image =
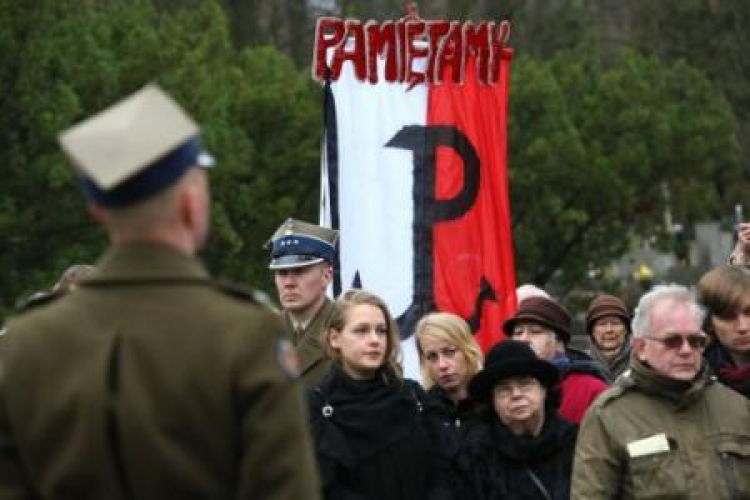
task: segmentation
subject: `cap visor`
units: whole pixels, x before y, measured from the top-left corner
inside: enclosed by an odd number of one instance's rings
[[[317,257],[294,255],[288,255],[273,259],[269,265],[269,269],[274,270],[288,269],[304,267],[324,262],[324,258]]]

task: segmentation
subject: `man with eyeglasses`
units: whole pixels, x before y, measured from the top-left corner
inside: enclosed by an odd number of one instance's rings
[[[589,410],[582,423],[577,443],[572,485],[572,499],[640,499],[644,498],[721,499],[750,498],[750,406],[745,398],[716,381],[701,357],[708,339],[701,330],[706,313],[688,289],[677,285],[662,285],[641,297],[633,321],[633,352],[629,371],[625,372],[610,389],[601,395]]]

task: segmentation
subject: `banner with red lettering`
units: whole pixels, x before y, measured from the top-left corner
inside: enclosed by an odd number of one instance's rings
[[[506,146],[508,88],[512,50],[502,47],[491,64],[482,54],[469,52],[461,55],[462,65],[433,63],[428,55],[409,58],[411,74],[425,75],[433,65],[441,70],[430,78],[394,80],[386,77],[388,57],[376,58],[377,75],[357,73],[355,64],[343,64],[336,68],[338,79],[325,82],[325,125],[321,175],[321,223],[340,230],[339,259],[333,290],[335,295],[353,286],[366,289],[383,297],[401,325],[406,376],[418,378],[418,360],[412,335],[415,324],[424,314],[436,310],[453,312],[467,320],[484,351],[502,338],[501,326],[504,319],[515,311],[515,281],[507,181]],[[335,58],[332,49],[328,51],[328,64]],[[487,78],[488,67],[496,71]],[[358,40],[349,39],[347,48]]]

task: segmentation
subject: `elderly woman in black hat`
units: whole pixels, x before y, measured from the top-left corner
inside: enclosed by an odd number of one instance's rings
[[[490,409],[484,422],[470,430],[458,459],[458,470],[463,480],[464,498],[513,500],[518,499],[568,499],[574,451],[577,434],[577,426],[561,418],[556,411],[556,388],[559,378],[558,370],[553,364],[538,358],[527,343],[509,340],[494,346],[487,355],[485,368],[472,378],[469,387],[470,395],[477,400],[486,402]]]

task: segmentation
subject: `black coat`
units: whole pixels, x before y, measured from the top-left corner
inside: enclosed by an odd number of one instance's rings
[[[445,434],[432,401],[417,383],[382,372],[372,380],[361,381],[350,379],[337,365],[332,365],[317,387],[308,392],[310,419],[325,500],[438,500],[451,499]]]
[[[449,450],[451,454],[457,453],[461,443],[473,425],[482,421],[486,405],[470,398],[465,399],[456,404],[440,386],[435,385],[429,389],[428,393],[435,403],[438,417],[447,432],[447,437],[449,441]]]
[[[466,438],[457,462],[457,467],[463,491],[460,498],[482,500],[567,500],[570,496],[570,484],[577,431],[578,427],[563,419],[556,413],[549,411],[540,435],[534,438],[514,436],[494,415],[483,423],[472,428]],[[541,483],[549,496],[545,496],[537,481]]]

